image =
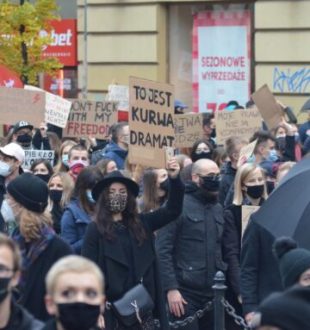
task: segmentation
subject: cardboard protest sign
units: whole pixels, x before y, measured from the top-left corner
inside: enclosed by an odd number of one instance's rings
[[[108,136],[110,127],[117,122],[118,118],[117,109],[117,105],[115,102],[101,101],[93,101],[81,100],[75,99],[77,100],[71,100],[72,104],[67,124],[63,132],[63,137],[86,137],[91,136],[95,138],[102,139],[106,138]]]
[[[108,88],[107,100],[109,101],[113,101],[117,102],[117,109],[120,111],[128,111],[129,105],[129,88],[128,86],[120,85],[109,85]]]
[[[138,78],[130,77],[129,82],[129,98],[130,102],[129,117],[130,136],[129,155],[129,163],[162,168],[166,168],[166,156],[165,147],[174,147],[174,127],[173,123],[174,105],[174,88],[170,85],[142,79]]]
[[[238,137],[243,138],[247,140],[257,131],[261,129],[262,125],[262,118],[259,111],[256,109],[247,109],[243,110],[225,111],[226,110],[216,112],[215,116],[216,120],[216,140],[218,145],[224,145],[226,140],[230,137]]]
[[[259,210],[259,206],[246,205],[242,205],[242,228],[241,237],[242,239],[245,230],[248,224],[250,218],[252,214]]]
[[[66,125],[71,107],[71,102],[61,97],[45,91],[36,87],[27,85],[25,87],[26,90],[39,91],[45,93],[45,122],[52,124],[59,127],[64,128]]]
[[[45,96],[43,92],[37,91],[30,91],[22,89],[16,88],[12,88],[0,87],[0,124],[14,124],[21,120],[27,121],[35,126],[39,126],[42,121],[43,123],[45,116]]]
[[[252,93],[252,98],[260,112],[265,122],[269,129],[269,130],[274,128],[278,126],[282,120],[282,118],[284,115],[280,105],[277,102],[274,96],[266,84],[263,86],[253,94]]]
[[[187,114],[183,115],[174,115],[175,139],[175,147],[180,148],[185,148],[192,147],[194,143],[198,140],[203,138],[203,114]]]
[[[23,165],[22,163],[22,168],[25,169],[30,169],[31,165],[37,160],[42,159],[47,160],[52,164],[50,165],[54,166],[54,161],[55,155],[53,150],[25,150],[25,159]]]
[[[237,165],[237,167],[238,167],[246,163],[250,158],[253,154],[257,143],[257,140],[256,140],[251,143],[241,148],[239,158]]]

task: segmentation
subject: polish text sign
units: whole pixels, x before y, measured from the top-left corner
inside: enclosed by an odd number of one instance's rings
[[[193,110],[196,112],[202,112],[222,110],[230,100],[235,100],[243,105],[249,100],[251,79],[250,74],[250,62],[251,56],[250,47],[251,43],[250,22],[250,12],[246,10],[234,11],[226,11],[210,11],[200,12],[194,16],[193,41],[193,87],[194,105]]]
[[[130,140],[129,151],[129,163],[162,168],[166,168],[166,156],[165,147],[174,147],[174,126],[173,122],[174,106],[174,88],[170,85],[142,79],[138,78],[130,77],[129,82],[129,102],[130,106],[129,113]]]

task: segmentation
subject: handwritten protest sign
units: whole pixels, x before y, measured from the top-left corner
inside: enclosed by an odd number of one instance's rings
[[[107,137],[109,133],[109,129],[112,125],[116,123],[118,119],[117,114],[117,105],[115,102],[95,101],[79,100],[71,100],[72,104],[68,121],[66,126],[63,132],[63,136],[68,137],[86,137],[91,136],[99,139],[103,139]]]
[[[45,91],[36,87],[27,85],[24,87],[26,90],[39,91],[45,93],[45,122],[52,124],[59,127],[64,128],[66,125],[71,107],[71,102],[61,97]]]
[[[165,147],[174,147],[174,127],[173,123],[174,103],[174,90],[173,86],[142,79],[138,78],[130,77],[129,82],[129,92],[130,108],[129,119],[130,135],[129,158],[129,163],[160,168],[166,168],[166,158]]]
[[[272,129],[278,126],[282,120],[282,118],[284,115],[280,105],[277,102],[274,96],[266,84],[263,86],[252,95],[252,98],[260,112],[265,122],[269,129]]]
[[[109,85],[108,88],[107,100],[109,101],[113,101],[117,102],[117,109],[120,111],[128,111],[129,105],[129,88],[128,86],[120,85]]]
[[[36,160],[41,159],[48,160],[51,164],[53,167],[54,163],[54,156],[55,158],[54,151],[52,150],[25,150],[25,159],[23,165],[22,163],[22,168],[25,169],[30,169],[31,166]]]
[[[230,137],[240,137],[245,139],[249,139],[255,132],[261,129],[262,125],[262,118],[259,111],[256,109],[245,109],[246,110],[223,111],[225,110],[216,112],[216,120],[217,144],[221,145],[225,144],[225,141]]]
[[[252,214],[259,210],[259,206],[245,205],[243,205],[242,208],[242,228],[241,237],[242,239],[245,230],[248,224],[250,218]]]
[[[187,114],[183,115],[174,115],[175,139],[175,147],[179,148],[183,148],[192,147],[194,143],[198,140],[203,138],[203,114]]]
[[[253,154],[257,143],[257,140],[256,140],[251,143],[241,148],[239,157],[237,165],[237,167],[239,167],[247,162]]]
[[[21,120],[27,121],[35,126],[39,126],[42,121],[43,123],[45,116],[45,96],[43,92],[37,91],[30,91],[22,89],[16,88],[12,88],[0,87],[0,124],[14,124]]]

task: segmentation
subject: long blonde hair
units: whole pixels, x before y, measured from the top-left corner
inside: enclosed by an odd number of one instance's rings
[[[60,203],[61,208],[63,209],[69,202],[72,196],[73,191],[74,187],[74,182],[72,178],[68,173],[64,172],[57,172],[59,173],[54,173],[51,177],[48,183],[48,187],[50,190],[51,181],[52,183],[53,178],[58,177],[60,178],[63,186],[62,197]],[[49,197],[47,211],[51,211],[53,207],[53,202]]]
[[[244,187],[244,183],[250,174],[251,175],[255,170],[259,169],[261,172],[264,178],[265,178],[265,174],[263,169],[257,165],[255,164],[250,163],[246,163],[239,167],[236,174],[234,182],[234,193],[233,204],[236,205],[242,205],[243,197],[244,199],[244,194],[242,188]],[[265,200],[268,197],[266,183],[264,183],[264,192],[262,196]]]

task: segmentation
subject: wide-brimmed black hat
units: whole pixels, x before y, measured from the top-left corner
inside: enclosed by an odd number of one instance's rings
[[[138,184],[129,178],[125,177],[120,171],[113,171],[105,176],[103,179],[96,183],[96,184],[92,190],[92,195],[93,199],[97,201],[98,200],[100,195],[105,188],[109,186],[113,183],[118,182],[124,184],[131,193],[136,197],[138,196],[139,192],[139,188]]]

